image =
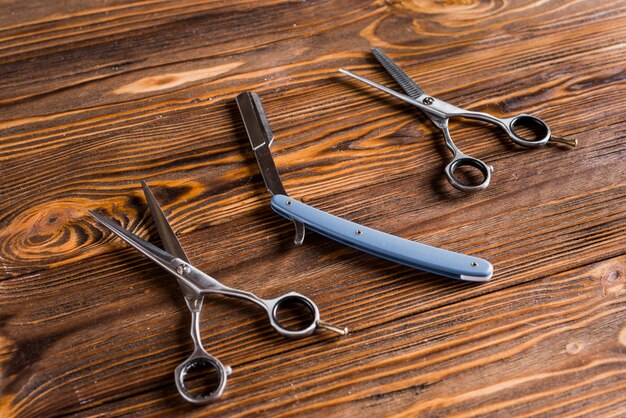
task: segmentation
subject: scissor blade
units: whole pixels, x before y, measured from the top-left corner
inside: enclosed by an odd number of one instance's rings
[[[151,190],[146,183],[142,179],[141,183],[155,226],[163,244],[165,250],[170,254],[190,264],[189,260],[178,239]]]
[[[181,263],[176,263],[177,257],[174,256],[121,227],[120,225],[90,210],[89,214],[95,218],[98,222],[108,230],[116,235],[121,239],[144,255],[146,257],[160,266],[178,278],[186,282],[176,271],[176,266]]]
[[[189,264],[191,264],[187,256],[156,199],[147,184],[142,179],[141,183],[152,217],[166,252],[184,261]],[[201,296],[193,289],[188,286],[185,281],[179,279],[178,282],[184,295],[189,308],[193,310],[195,306],[199,309],[201,302]]]
[[[422,95],[425,94],[424,90],[417,85],[402,69],[381,50],[377,48],[373,48],[371,51],[374,56],[388,73],[389,73],[396,82],[404,91],[407,95],[415,100]]]
[[[339,71],[346,75],[347,75],[373,87],[389,94],[399,99],[404,101],[417,107],[426,113],[430,115],[434,115],[444,119],[448,116],[446,114],[440,111],[421,102],[415,100],[410,97],[390,89],[366,78],[362,77],[340,67]]]
[[[245,92],[238,95],[236,99],[237,104],[248,136],[258,164],[262,177],[269,192],[273,195],[280,194],[287,195],[269,148],[274,137],[257,93]]]

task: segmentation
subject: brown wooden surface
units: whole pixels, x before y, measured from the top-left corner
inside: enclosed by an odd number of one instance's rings
[[[614,1],[263,1],[2,1],[0,11],[0,416],[302,416],[626,416],[626,124],[625,120],[626,2]],[[221,298],[209,298],[201,320],[205,347],[234,370],[223,398],[214,404],[192,408],[179,397],[173,383],[173,368],[190,353],[187,310],[174,279],[96,226],[86,210],[105,212],[136,233],[154,241],[156,235],[137,181],[149,181],[195,265],[225,283],[271,297],[294,289],[316,300],[326,321],[348,326],[352,334],[342,339],[323,333],[293,342],[276,335],[256,308]],[[233,99],[245,89],[260,93],[276,136],[273,149],[288,192],[320,209],[403,237],[489,259],[496,269],[489,284],[462,283],[409,269],[357,252],[311,233],[302,247],[292,247],[292,225],[272,212]],[[465,196],[447,185],[441,171],[450,157],[438,132],[416,111],[337,74],[341,65],[393,87],[367,50],[380,46],[428,91],[457,105],[501,115],[533,113],[547,121],[554,132],[580,140],[575,150],[554,146],[531,150],[514,147],[500,131],[474,124],[454,124],[453,135],[461,149],[494,165],[493,184],[485,191]]]

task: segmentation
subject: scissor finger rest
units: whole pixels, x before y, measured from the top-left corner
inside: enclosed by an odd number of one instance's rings
[[[224,365],[217,359],[201,349],[197,349],[192,355],[175,369],[175,381],[178,391],[185,400],[195,404],[204,404],[219,399],[222,395],[226,387],[227,382],[227,378],[231,373],[230,367]],[[200,389],[197,394],[188,387],[186,380],[190,372],[201,368],[206,375],[204,377],[209,379],[200,379],[209,387]],[[208,376],[209,373],[214,374],[214,376]],[[201,390],[203,389],[208,390],[208,393]]]

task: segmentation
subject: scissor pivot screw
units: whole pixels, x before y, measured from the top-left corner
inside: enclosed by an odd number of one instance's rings
[[[478,263],[476,262],[472,262],[471,265],[473,267],[477,267],[478,265]]]
[[[362,231],[358,229],[354,232],[358,235],[361,235],[362,233]]]
[[[292,202],[291,201],[287,201],[286,204],[288,205],[292,205]]]
[[[434,98],[430,97],[426,97],[423,99],[423,103],[427,105],[430,105],[434,103]]]
[[[176,269],[177,273],[183,275],[189,272],[189,268],[187,265],[181,264]]]

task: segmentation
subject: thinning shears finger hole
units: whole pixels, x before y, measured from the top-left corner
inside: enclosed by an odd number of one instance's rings
[[[489,185],[493,168],[482,161],[472,157],[461,155],[454,158],[445,168],[445,174],[449,182],[457,189],[463,188],[468,191],[476,191],[485,189]]]
[[[512,119],[509,125],[510,135],[515,139],[518,144],[523,144],[528,147],[541,146],[547,144],[551,137],[551,131],[545,122],[538,118],[530,115],[523,114],[513,118]]]

